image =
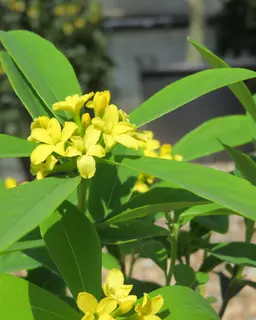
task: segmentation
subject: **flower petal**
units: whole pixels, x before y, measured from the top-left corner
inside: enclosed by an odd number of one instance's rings
[[[91,294],[86,292],[82,292],[78,294],[77,300],[77,304],[80,310],[86,313],[88,312],[95,313],[98,306],[98,302],[96,298]]]
[[[105,314],[100,315],[98,318],[98,320],[114,320],[114,318],[110,315],[105,313]]]
[[[143,317],[143,320],[161,320],[161,318],[155,315],[147,315]]]
[[[178,154],[175,154],[173,157],[174,160],[177,161],[183,161],[183,156]]]
[[[116,144],[117,143],[115,138],[112,135],[108,134],[104,134],[103,132],[103,138],[107,151],[111,150]]]
[[[124,278],[123,274],[120,270],[116,269],[111,269],[108,274],[106,279],[105,284],[107,284],[110,289],[114,289],[117,290],[122,286],[124,285]]]
[[[126,134],[124,133],[135,131],[136,127],[136,126],[130,123],[124,122],[119,122],[114,128],[112,132],[113,135],[115,135]]]
[[[149,186],[148,186],[144,183],[139,181],[135,183],[133,190],[134,191],[141,193],[145,193],[145,192],[149,191]]]
[[[105,297],[107,298],[102,299],[99,303],[96,311],[98,315],[109,314],[115,310],[117,306],[117,301],[114,299],[109,297]]]
[[[65,111],[72,112],[74,111],[74,107],[70,104],[64,101],[62,101],[60,102],[55,103],[52,105],[52,109],[55,111]]]
[[[84,113],[82,116],[81,121],[84,128],[87,128],[91,123],[91,118],[89,113]]]
[[[17,182],[14,178],[8,177],[7,179],[6,177],[4,184],[5,184],[5,188],[8,189],[9,189],[13,188],[17,186]]]
[[[159,154],[160,152],[160,156],[166,155],[167,154],[171,154],[172,150],[172,145],[170,144],[164,144],[160,147]]]
[[[55,166],[58,161],[53,155],[51,155],[47,157],[45,165],[45,168],[48,172],[53,170]]]
[[[84,320],[94,320],[95,318],[94,314],[89,312],[85,313],[87,314],[81,319]]]
[[[31,162],[35,165],[39,164],[45,161],[48,156],[54,151],[54,146],[51,145],[41,144],[34,149],[31,154]]]
[[[118,288],[116,288],[115,293],[114,293],[116,297],[116,298],[120,299],[124,298],[128,296],[133,287],[133,285],[123,285]]]
[[[139,148],[139,141],[132,137],[127,134],[120,134],[122,135],[115,136],[116,141],[121,144],[128,148],[130,148],[136,150]]]
[[[111,96],[109,91],[105,91],[101,92],[97,92],[94,97],[93,104],[94,102],[94,107],[95,115],[96,117],[100,117],[103,115],[104,111],[109,104]]]
[[[65,146],[64,142],[59,142],[59,144],[58,142],[54,148],[54,152],[55,152],[60,155],[65,156]]]
[[[87,128],[86,133],[84,137],[84,140],[86,152],[88,150],[98,142],[100,138],[101,132],[102,131],[98,129],[93,125],[92,125]]]
[[[48,144],[53,144],[53,141],[47,130],[42,128],[36,128],[32,130],[31,133],[30,137],[27,139],[30,141],[37,141],[42,142]]]
[[[154,315],[159,312],[163,305],[164,301],[163,297],[160,295],[158,295],[154,297],[151,300],[151,310],[150,314]]]
[[[40,128],[47,129],[50,119],[49,117],[45,116],[40,116],[34,120],[31,125],[31,130],[35,129],[36,128]]]
[[[49,123],[48,126],[47,130],[52,139],[54,144],[55,144],[61,141],[61,126],[59,122],[56,118],[51,118]]]
[[[103,147],[101,145],[97,144],[98,145],[95,145],[88,149],[86,154],[90,156],[95,156],[99,158],[101,158],[105,156],[105,151]]]
[[[137,299],[137,298],[135,295],[136,299],[135,301],[131,300],[127,300],[122,302],[119,304],[119,308],[118,311],[120,315],[128,313],[133,307],[133,306]]]
[[[67,157],[71,157],[80,156],[82,154],[81,151],[80,151],[74,147],[70,146],[68,147],[67,148],[64,154],[66,158]]]
[[[77,129],[78,127],[76,123],[72,122],[65,122],[64,125],[64,127],[61,134],[61,141],[63,142],[67,142],[67,141],[74,133]]]
[[[92,156],[84,155],[77,159],[77,164],[78,170],[82,178],[89,179],[93,177],[96,171],[96,163],[93,157]]]
[[[114,128],[118,123],[119,119],[119,115],[118,108],[114,105],[110,105],[106,107],[103,119],[105,121],[107,133],[111,133]]]

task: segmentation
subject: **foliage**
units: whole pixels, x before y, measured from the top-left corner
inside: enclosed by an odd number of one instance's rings
[[[256,288],[255,283],[244,276],[244,268],[256,266],[256,245],[250,242],[255,231],[256,211],[256,171],[255,158],[236,149],[236,146],[254,141],[256,109],[252,96],[242,81],[256,77],[256,73],[250,70],[229,68],[224,62],[200,44],[189,40],[215,69],[203,71],[171,84],[146,101],[129,115],[112,104],[109,91],[83,94],[69,61],[47,40],[26,31],[0,32],[0,39],[4,49],[1,55],[2,66],[14,90],[32,118],[31,131],[28,140],[18,139],[4,134],[0,135],[0,158],[17,158],[30,157],[32,174],[36,176],[36,180],[19,185],[12,178],[0,185],[0,315],[2,319],[15,320],[19,318],[33,320],[82,319],[135,319],[212,320],[219,319],[204,292],[209,279],[209,273],[222,263],[226,269],[226,274],[220,272],[220,282],[223,301],[219,316],[224,314],[229,301],[247,285]],[[161,145],[149,131],[140,131],[139,127],[207,93],[228,85],[247,111],[247,115],[218,118],[205,123],[181,139],[172,149],[170,145]],[[133,278],[133,266],[139,258],[150,258],[162,271],[166,283],[162,288],[155,280],[144,282]],[[236,170],[229,173],[186,162],[225,149],[234,162]],[[245,242],[216,243],[212,241],[212,232],[227,233],[230,215],[239,215],[245,222]],[[201,249],[205,253],[197,270],[190,265],[191,255]],[[23,268],[29,270],[25,280],[6,274]],[[102,266],[110,270],[102,288]],[[131,255],[131,264],[127,265],[127,255]],[[36,46],[38,55],[31,54]],[[67,294],[67,286],[72,294]]]

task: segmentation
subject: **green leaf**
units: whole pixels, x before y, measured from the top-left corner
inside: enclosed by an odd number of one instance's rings
[[[3,251],[0,252],[0,256],[2,254],[14,252],[30,249],[41,248],[39,247],[44,247],[45,245],[44,241],[39,239],[40,240],[23,241],[19,241],[13,244],[7,248]]]
[[[253,99],[252,95],[249,90],[243,82],[239,82],[229,86],[230,89],[249,113],[256,122],[256,106]],[[189,38],[188,39],[188,40],[200,53],[207,62],[212,68],[230,68],[228,64],[221,59],[210,51],[208,48],[197,42]]]
[[[58,207],[78,185],[80,180],[80,176],[79,178],[66,179],[56,178],[47,178],[40,181],[35,181],[7,190],[7,192],[0,195],[0,201],[1,205],[0,214],[0,251],[6,248],[16,241],[28,232],[35,228],[44,219]]]
[[[20,30],[18,31],[0,32],[0,40],[8,53],[11,57],[37,93],[51,111],[52,106],[55,102],[64,100],[68,96],[75,94],[81,94],[81,90],[73,69],[71,65],[64,55],[60,51],[56,49],[52,43],[31,32]],[[55,114],[61,119],[63,112],[56,112]]]
[[[179,265],[175,265],[174,272],[174,276],[177,283],[179,285],[190,287],[196,282],[196,274],[194,270],[190,266],[183,264],[177,264]]]
[[[137,179],[138,174],[132,170],[126,168],[120,167],[114,167],[104,163],[98,163],[96,173],[92,179],[90,185],[90,190],[89,194],[88,207],[89,211],[93,217],[96,222],[102,222],[107,214],[112,211],[116,210],[129,200],[135,183]],[[117,145],[113,151],[112,159],[116,159],[115,158],[116,153],[125,154],[129,151],[130,154],[138,155],[138,152],[131,150],[131,151],[121,145]],[[108,181],[108,183],[102,183],[102,181]]]
[[[196,218],[201,217],[220,215],[224,215],[235,214],[234,212],[218,204],[212,203],[210,204],[200,205],[191,207],[184,211],[179,215],[179,220],[181,225],[183,225]]]
[[[27,270],[34,269],[40,266],[40,263],[33,259],[25,255],[24,253],[20,252],[13,252],[11,253],[7,253],[0,255],[0,273],[7,273],[14,272],[22,270]]]
[[[26,140],[7,135],[3,134],[0,134],[0,143],[1,147],[0,154],[0,158],[10,158],[25,157],[29,157],[31,153],[35,148],[37,144]]]
[[[210,230],[218,233],[223,234],[227,233],[229,228],[229,217],[226,215],[210,215],[212,216],[208,216],[198,217],[194,220],[206,228]]]
[[[210,278],[210,275],[208,273],[200,272],[196,272],[196,279],[197,285],[203,285],[209,282]]]
[[[112,255],[106,252],[103,252],[102,255],[102,266],[108,270],[115,269],[121,269],[120,265],[117,259]]]
[[[182,155],[185,161],[189,161],[224,150],[224,148],[220,141],[231,146],[239,146],[251,142],[253,139],[253,135],[250,122],[247,116],[243,115],[234,115],[230,116],[220,117],[208,120],[187,134],[176,143],[173,148],[173,153],[177,153]]]
[[[230,243],[222,243],[215,246],[210,252],[213,256],[223,261],[224,261],[238,265],[254,266],[255,268],[256,264],[256,244],[241,242],[232,242]]]
[[[134,241],[139,239],[143,239],[160,236],[168,235],[168,231],[161,227],[141,221],[132,221],[130,222],[114,224],[104,224],[98,225],[97,230],[103,243],[112,244],[118,244],[126,242]]]
[[[47,116],[52,117],[53,113],[50,111],[39,97],[31,86],[28,81],[21,72],[12,59],[6,52],[0,52],[0,62],[2,66],[4,71],[8,78],[15,92],[24,105],[27,110],[33,119],[40,116]]]
[[[166,271],[167,269],[167,261],[168,257],[166,249],[163,244],[159,241],[153,240],[149,240],[144,242],[140,248],[141,252],[143,257],[152,259],[163,271]]]
[[[211,201],[215,202],[228,208],[252,220],[256,221],[256,205],[255,201],[256,193],[256,188],[247,181],[227,173],[210,168],[195,164],[167,160],[163,159],[147,158],[120,158],[118,163],[111,162],[115,165],[119,165],[152,175],[159,178],[173,183]]]
[[[187,103],[192,101],[201,96],[217,89],[245,80],[256,77],[256,73],[250,70],[235,68],[233,69],[229,68],[224,69],[206,70],[193,74],[175,82],[166,87],[154,95],[143,103],[137,108],[131,112],[130,117],[131,122],[136,124],[139,127],[156,119],[182,106]]]
[[[144,296],[142,295],[146,292],[150,292],[156,290],[160,288],[160,285],[156,283],[148,281],[143,281],[132,278],[126,278],[125,280],[125,284],[129,284],[133,285],[132,291],[131,292],[132,294],[137,296],[139,298]]]
[[[117,223],[145,217],[149,215],[153,215],[160,212],[165,212],[170,211],[174,209],[178,209],[185,208],[199,204],[203,204],[207,202],[199,197],[185,190],[167,187],[163,184],[155,187],[148,191],[148,192],[135,197],[132,199],[117,211],[108,216],[105,223]]]
[[[81,315],[68,305],[52,294],[20,278],[6,274],[2,274],[0,277],[0,302],[1,318],[11,320],[23,319],[26,320],[81,320]]]
[[[254,185],[256,185],[256,165],[254,161],[247,155],[244,153],[238,150],[227,145],[223,144],[223,145],[235,163],[236,167],[244,178],[249,181]]]
[[[63,295],[63,297],[66,293],[66,285],[62,278],[53,272],[43,267],[38,268],[33,270],[30,270],[27,275],[26,280],[36,285],[41,288],[46,290],[58,296]]]
[[[159,295],[159,294],[163,296],[164,300],[164,304],[158,315],[161,319],[166,320],[182,320],[186,319],[193,320],[220,320],[217,314],[207,301],[200,295],[191,289],[183,286],[169,286],[158,289],[148,294],[152,297]]]
[[[77,208],[66,200],[52,215],[41,224],[41,232],[51,256],[58,268],[67,285],[75,298],[76,298],[79,292],[89,292],[99,299],[101,296],[101,245],[96,231],[93,225],[86,216],[79,212]]]

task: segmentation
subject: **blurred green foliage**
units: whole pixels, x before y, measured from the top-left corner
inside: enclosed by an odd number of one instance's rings
[[[112,61],[108,56],[106,49],[106,39],[101,26],[102,19],[100,7],[98,4],[92,1],[80,0],[69,1],[57,0],[0,0],[0,10],[1,14],[0,23],[0,30],[6,30],[23,29],[32,31],[51,41],[67,56],[74,68],[84,92],[103,89],[106,82],[106,75],[109,69],[112,65]],[[0,131],[20,136],[26,136],[27,134],[29,117],[21,106],[10,85],[7,78],[0,66]]]

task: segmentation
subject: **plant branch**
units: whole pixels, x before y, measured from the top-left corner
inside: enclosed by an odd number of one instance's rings
[[[87,209],[87,188],[88,184],[87,180],[82,178],[77,190],[78,202],[78,209],[84,214],[86,213]]]

